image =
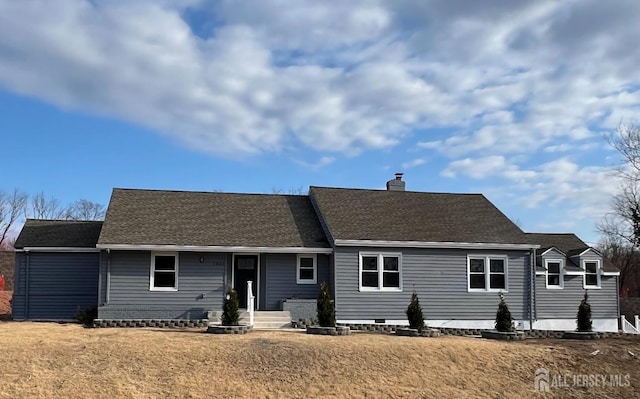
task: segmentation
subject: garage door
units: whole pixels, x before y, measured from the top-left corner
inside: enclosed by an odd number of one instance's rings
[[[78,308],[84,309],[97,306],[98,294],[99,253],[30,253],[29,275],[27,281],[28,287],[27,312],[26,319],[46,319],[50,320],[73,319]]]

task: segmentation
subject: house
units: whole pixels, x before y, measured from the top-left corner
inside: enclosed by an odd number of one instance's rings
[[[230,287],[238,290],[241,308],[247,307],[247,282],[251,280],[256,309],[263,311],[289,310],[294,318],[313,317],[321,281],[328,281],[335,301],[337,322],[347,324],[407,324],[405,311],[413,291],[418,292],[428,324],[437,327],[492,329],[500,293],[503,293],[519,328],[574,330],[575,315],[585,289],[589,290],[595,328],[602,331],[618,331],[617,283],[619,272],[598,253],[572,234],[526,234],[481,194],[407,192],[400,173],[381,190],[311,187],[308,195],[245,194],[123,189],[114,189],[104,222],[27,221],[16,243],[16,288],[13,313],[15,319],[59,319],[72,317],[77,307],[97,306],[100,320],[200,320],[221,309],[224,296]]]

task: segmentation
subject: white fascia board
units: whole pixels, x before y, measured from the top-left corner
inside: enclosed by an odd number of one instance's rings
[[[602,255],[599,251],[592,247],[588,247],[588,248],[581,252],[581,253],[570,256],[573,257],[580,257],[587,253],[587,252],[592,251],[597,255],[599,256],[603,256]]]
[[[303,253],[329,254],[333,253],[333,249],[329,248],[288,247],[258,247],[236,246],[196,246],[174,245],[153,245],[117,244],[100,244],[96,246],[100,249],[119,250],[150,251],[165,251],[200,252],[215,252],[260,253],[288,253],[305,254]]]
[[[584,271],[567,271],[565,270],[564,274],[567,275],[584,275]]]
[[[536,271],[536,275],[546,275],[546,271]]]
[[[100,252],[100,248],[93,248],[71,247],[25,247],[19,251],[26,252],[74,252],[85,253]]]
[[[606,272],[602,271],[601,274],[603,276],[620,276],[620,272]]]
[[[494,249],[517,250],[528,250],[540,248],[540,245],[528,244],[509,244],[487,243],[448,242],[433,242],[411,241],[399,241],[377,240],[335,240],[335,246],[357,246],[372,247],[391,247],[396,248],[400,247],[421,248],[439,248],[462,249]]]
[[[543,253],[539,254],[539,256],[543,256],[549,252],[549,251],[554,250],[565,256],[567,255],[564,252],[553,246],[544,251]]]

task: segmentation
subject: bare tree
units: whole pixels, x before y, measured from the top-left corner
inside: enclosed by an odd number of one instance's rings
[[[605,236],[598,246],[601,253],[620,269],[619,286],[621,296],[636,296],[640,295],[640,251],[628,242],[621,238],[609,236]]]
[[[640,126],[634,123],[629,124],[621,123],[613,134],[607,135],[607,141],[621,156],[621,164],[615,168],[613,173],[620,181],[620,187],[619,191],[612,201],[610,211],[596,227],[602,235],[601,251],[620,269],[620,284],[621,294],[640,295],[640,153]]]
[[[31,197],[28,217],[36,219],[62,219],[65,215],[65,211],[62,207],[59,200],[51,197],[47,198],[42,190],[41,192]]]
[[[597,226],[598,230],[608,239],[616,241],[620,238],[635,247],[640,247],[640,126],[633,124],[620,124],[615,132],[607,137],[608,143],[621,154],[622,162],[614,171],[615,176],[621,180],[621,186],[619,192],[613,199],[610,211]]]
[[[12,194],[8,194],[3,191],[0,191],[0,247],[4,246],[6,242],[11,239],[10,233],[12,229],[19,221],[21,217],[24,213],[27,205],[28,195],[15,188]]]
[[[70,204],[67,209],[65,214],[65,218],[71,220],[100,220],[104,219],[105,213],[105,209],[104,205],[92,202],[88,200],[84,199],[80,199]]]
[[[285,195],[306,195],[309,193],[303,187],[299,186],[300,187],[291,187],[287,190],[285,190],[281,188],[272,187],[271,194]]]

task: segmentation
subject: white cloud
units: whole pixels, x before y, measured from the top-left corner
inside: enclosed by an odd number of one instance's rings
[[[514,181],[520,181],[524,179],[530,179],[535,177],[537,173],[533,171],[521,170],[515,165],[508,162],[504,156],[498,155],[474,159],[468,158],[451,162],[447,168],[442,173],[443,176],[453,178],[459,175],[468,176],[474,179],[482,179],[498,177]]]
[[[316,162],[311,162],[300,160],[296,160],[295,162],[300,165],[309,169],[314,170],[318,170],[323,168],[324,167],[329,165],[335,161],[335,157],[323,156]]]
[[[105,115],[151,127],[198,150],[229,155],[283,150],[302,146],[321,151],[354,154],[367,149],[394,146],[419,131],[417,141],[422,149],[436,149],[449,156],[509,155],[566,145],[591,137],[594,126],[606,129],[637,113],[640,106],[640,83],[635,72],[640,56],[635,49],[640,30],[632,17],[640,12],[640,4],[631,0],[617,0],[613,3],[536,1],[458,6],[445,1],[423,2],[404,0],[392,3],[372,0],[361,3],[297,1],[231,2],[145,0],[140,2],[69,0],[61,1],[0,2],[0,85],[8,90],[34,96],[61,107]],[[186,11],[216,17],[203,27],[189,26],[184,17]],[[430,128],[454,128],[454,137],[435,137]]]
[[[426,163],[428,159],[424,158],[418,158],[410,161],[405,162],[401,165],[404,170],[409,169],[417,167]]]

